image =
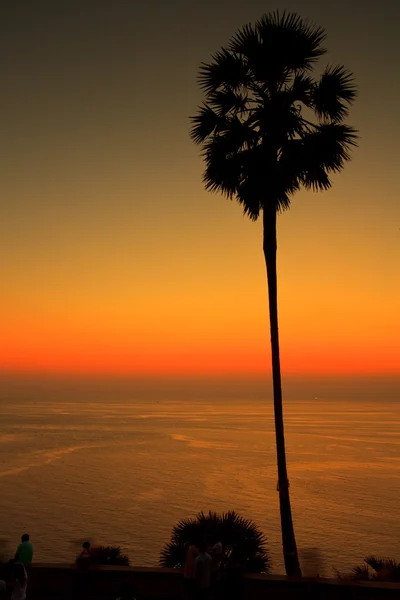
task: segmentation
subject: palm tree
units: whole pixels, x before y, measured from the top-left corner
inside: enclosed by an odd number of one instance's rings
[[[235,198],[243,207],[244,214],[254,221],[263,215],[263,247],[267,272],[272,359],[272,370],[279,496],[284,559],[287,575],[301,576],[292,519],[285,451],[278,329],[276,256],[277,249],[276,214],[289,208],[292,195],[302,187],[315,190],[327,190],[331,185],[331,174],[341,171],[350,154],[351,147],[356,145],[356,130],[343,123],[356,94],[353,77],[343,66],[327,66],[320,79],[312,79],[311,72],[317,61],[326,51],[322,46],[326,30],[309,24],[296,14],[275,12],[264,16],[254,24],[245,25],[230,40],[227,47],[220,49],[208,64],[201,64],[199,82],[205,97],[197,115],[191,118],[191,138],[201,147],[205,163],[204,182],[207,190],[221,193],[231,199]]]
[[[270,558],[266,548],[266,539],[264,535],[254,522],[244,518],[233,511],[220,514],[211,511],[207,514],[201,512],[194,518],[183,519],[173,528],[170,540],[161,551],[159,563],[162,568],[184,568],[187,546],[191,543],[199,544],[203,539],[210,539],[215,543],[220,540],[224,549],[224,558],[222,562],[222,569],[238,568],[242,571],[253,573],[267,573],[270,568]]]

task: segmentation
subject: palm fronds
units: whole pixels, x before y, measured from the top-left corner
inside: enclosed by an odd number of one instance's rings
[[[266,538],[253,521],[246,519],[233,511],[220,514],[211,511],[206,514],[200,511],[195,518],[182,519],[175,525],[172,531],[170,540],[160,552],[160,567],[180,568],[184,566],[187,548],[190,543],[199,544],[202,540],[207,539],[215,543],[220,540],[225,550],[222,568],[239,567],[248,572],[268,572],[270,568],[270,559],[266,547]]]
[[[340,122],[348,116],[349,108],[356,98],[357,93],[353,75],[342,66],[328,66],[318,82],[312,91],[312,99],[314,110],[319,117],[336,122]]]
[[[198,79],[200,86],[207,95],[215,93],[218,89],[222,88],[226,90],[237,90],[248,83],[248,69],[246,63],[238,56],[225,49],[222,49],[213,56],[213,62],[209,64],[204,63],[201,65]]]
[[[352,74],[340,65],[327,67],[318,81],[309,74],[314,65],[326,51],[322,45],[325,38],[325,30],[309,23],[296,14],[288,12],[275,12],[263,16],[254,24],[246,24],[231,39],[227,46],[216,53],[209,64],[201,64],[199,81],[204,94],[204,103],[191,119],[190,135],[195,143],[201,146],[205,162],[204,182],[207,190],[219,192],[231,199],[235,198],[242,206],[244,213],[255,221],[266,203],[274,202],[276,212],[289,208],[291,196],[302,186],[316,190],[328,189],[331,184],[330,175],[342,170],[346,161],[350,160],[352,148],[357,145],[356,130],[343,123],[356,96],[356,88]]]
[[[400,582],[400,563],[399,563],[393,559],[382,557],[375,555],[370,555],[364,559],[364,563],[362,565],[358,565],[352,568],[348,574],[340,574],[341,578],[360,581],[381,581]]]

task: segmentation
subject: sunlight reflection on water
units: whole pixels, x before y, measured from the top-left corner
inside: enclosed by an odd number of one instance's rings
[[[202,510],[236,510],[257,522],[267,535],[276,571],[282,571],[272,410],[270,403],[259,397],[231,399],[206,396],[201,402],[163,401],[147,398],[114,402],[56,399],[49,399],[0,399],[2,426],[0,438],[0,476],[2,483],[1,511],[5,516],[2,533],[3,539],[15,546],[23,530],[28,530],[34,541],[37,560],[73,560],[68,541],[88,536],[105,543],[120,544],[138,566],[156,564],[159,551],[177,520]],[[289,472],[295,525],[301,555],[311,570],[318,567],[329,575],[334,567],[339,569],[360,562],[364,555],[372,553],[397,556],[400,522],[395,518],[400,490],[400,410],[398,402],[381,400],[377,411],[377,403],[337,400],[287,401],[285,406]]]

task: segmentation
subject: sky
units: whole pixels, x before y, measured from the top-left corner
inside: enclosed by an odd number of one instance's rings
[[[301,192],[293,198],[291,210],[278,217],[279,314],[283,373],[301,375],[391,375],[400,373],[400,255],[399,148],[400,38],[398,34],[399,1],[270,0],[150,0],[141,3],[124,0],[24,0],[2,4],[0,11],[0,120],[0,204],[0,373],[135,375],[259,375],[270,371],[268,308],[261,224],[248,221],[237,204],[203,190],[201,157],[188,136],[189,118],[203,99],[196,81],[199,64],[220,48],[239,27],[276,8],[292,10],[326,28],[329,53],[320,63],[317,73],[328,63],[341,63],[354,72],[360,93],[348,122],[360,130],[360,145],[328,193]]]

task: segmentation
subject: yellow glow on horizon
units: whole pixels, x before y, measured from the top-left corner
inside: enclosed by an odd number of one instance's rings
[[[92,30],[89,46],[85,36],[66,36],[60,20],[51,31],[49,46],[62,38],[63,67],[52,62],[59,56],[48,51],[37,32],[47,25],[36,11],[26,23],[16,14],[6,33],[15,60],[6,65],[3,75],[5,114],[1,145],[3,172],[0,182],[0,196],[5,206],[0,223],[0,255],[2,282],[0,301],[0,372],[168,374],[258,374],[270,371],[268,305],[261,225],[244,218],[239,205],[204,191],[202,181],[203,163],[188,134],[188,117],[202,100],[196,80],[198,66],[243,22],[259,17],[259,7],[243,4],[215,20],[214,33],[205,34],[187,14],[187,30],[168,12],[169,27],[159,31],[162,54],[150,43],[153,21],[148,14],[141,30],[116,11],[109,24],[108,48],[100,30]],[[342,174],[334,177],[332,189],[325,193],[302,192],[293,197],[291,209],[278,218],[278,297],[282,368],[284,373],[400,373],[400,216],[397,138],[393,129],[398,120],[398,81],[391,76],[397,67],[397,54],[386,50],[398,40],[394,4],[373,41],[369,35],[368,10],[343,19],[317,2],[298,10],[328,29],[329,62],[342,62],[355,73],[360,93],[348,122],[360,130],[360,145]],[[36,54],[27,62],[23,43],[28,37]],[[86,76],[78,79],[74,55],[79,55]],[[136,53],[138,37],[150,52]],[[138,81],[146,83],[146,93],[138,93]],[[119,28],[128,33],[119,47]],[[163,94],[169,85],[174,94]],[[370,52],[378,59],[371,65]],[[27,86],[27,80],[42,84]]]

